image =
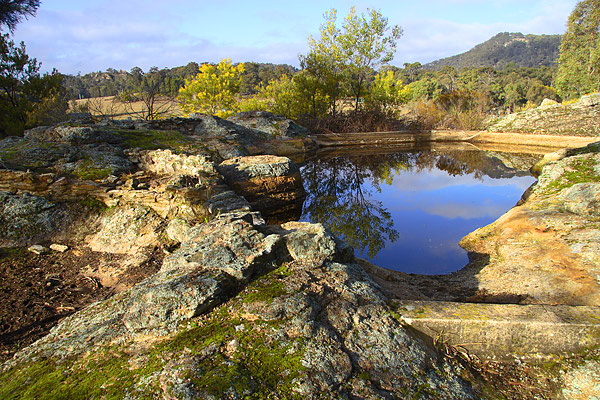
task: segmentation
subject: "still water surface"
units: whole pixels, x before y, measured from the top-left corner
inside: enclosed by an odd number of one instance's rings
[[[420,150],[397,150],[392,152],[373,149],[367,152],[323,153],[303,164],[301,171],[308,197],[304,203],[301,220],[321,223],[354,247],[356,255],[383,267],[410,273],[427,274],[443,274],[455,271],[465,266],[468,261],[467,253],[457,244],[465,235],[492,222],[515,205],[525,191],[535,180],[527,170],[541,155],[490,153],[477,150],[451,150],[442,151]]]

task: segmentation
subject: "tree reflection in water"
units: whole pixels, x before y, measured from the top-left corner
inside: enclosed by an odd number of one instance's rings
[[[392,215],[381,202],[373,198],[373,191],[381,192],[383,185],[391,185],[395,176],[407,171],[420,172],[426,170],[440,169],[452,176],[472,174],[475,179],[480,179],[485,175],[495,178],[508,178],[518,175],[528,175],[527,171],[519,171],[506,167],[497,157],[491,157],[484,151],[451,151],[442,153],[429,151],[404,151],[385,154],[347,154],[335,156],[320,155],[314,159],[306,162],[302,169],[302,175],[307,195],[304,206],[302,219],[320,223],[337,235],[344,238],[359,254],[367,254],[372,260],[386,244],[395,242],[399,237],[399,232],[395,229]]]

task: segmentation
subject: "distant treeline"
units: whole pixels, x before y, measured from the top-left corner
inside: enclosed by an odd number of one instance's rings
[[[159,92],[164,95],[177,96],[179,89],[184,85],[186,80],[195,76],[199,71],[199,63],[191,62],[184,66],[162,69],[152,68],[145,73],[140,67],[134,67],[129,72],[110,68],[103,72],[95,72],[82,75],[64,75],[63,84],[67,91],[68,100],[121,95],[125,93],[138,93],[144,88],[144,80],[148,78],[151,73],[159,73],[163,76],[160,81]],[[271,81],[279,79],[284,75],[293,75],[297,69],[287,64],[274,64],[250,62],[245,62],[240,89],[240,94],[245,95],[255,94],[260,85],[266,85]]]

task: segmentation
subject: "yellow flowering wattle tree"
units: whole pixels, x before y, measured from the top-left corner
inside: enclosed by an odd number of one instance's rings
[[[384,113],[394,113],[397,107],[408,102],[410,98],[410,89],[404,85],[401,79],[396,79],[392,70],[383,71],[376,75],[366,95],[366,103],[368,108],[372,110],[377,110]]]
[[[230,59],[223,59],[216,65],[205,63],[199,67],[199,72],[194,78],[187,80],[185,85],[179,90],[178,101],[183,111],[187,116],[191,113],[204,113],[214,115],[221,117],[226,117],[238,111],[239,106],[235,96],[238,94],[241,82],[241,75],[244,70],[244,65],[240,64],[233,66]]]

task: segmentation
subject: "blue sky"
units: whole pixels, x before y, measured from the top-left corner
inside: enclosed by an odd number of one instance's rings
[[[134,65],[146,70],[153,65],[160,68],[184,65],[191,61],[212,63],[229,56],[234,62],[253,61],[298,65],[298,54],[306,54],[309,34],[317,37],[324,12],[336,7],[340,20],[354,4],[359,12],[371,8],[379,9],[392,25],[400,25],[404,30],[393,65],[417,61],[424,63],[463,52],[501,32],[518,32],[540,34],[559,34],[564,32],[567,18],[577,2],[573,0],[493,0],[483,1],[461,0],[440,1],[436,0],[398,0],[371,2],[322,1],[308,0],[293,2],[222,0],[172,0],[168,2],[152,2],[145,0],[42,0],[37,16],[20,24],[15,33],[15,39],[25,41],[28,53],[40,61],[45,71],[55,68],[64,73],[103,71],[107,68],[130,70]]]

